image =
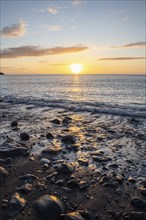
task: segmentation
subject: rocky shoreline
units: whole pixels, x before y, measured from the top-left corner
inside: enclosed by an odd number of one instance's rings
[[[35,220],[33,219],[62,220],[106,220],[142,220],[146,219],[146,166],[145,145],[146,137],[144,131],[145,127],[143,119],[109,115],[84,113],[52,108],[41,108],[31,105],[12,105],[7,103],[1,102],[1,128],[0,133],[1,137],[0,158],[0,219]]]

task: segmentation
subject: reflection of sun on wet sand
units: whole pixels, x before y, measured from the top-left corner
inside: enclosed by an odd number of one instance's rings
[[[32,105],[12,105],[1,102],[1,107],[2,123],[1,127],[0,168],[0,184],[1,218],[3,219],[16,217],[18,219],[46,219],[46,216],[54,215],[50,220],[59,220],[60,214],[65,214],[63,219],[74,217],[73,219],[126,219],[145,219],[146,213],[145,209],[146,205],[145,199],[146,193],[146,164],[144,159],[145,143],[146,138],[143,131],[144,123],[142,119],[128,117],[99,114],[92,114],[85,112],[74,112],[63,109],[45,107],[39,108]]]

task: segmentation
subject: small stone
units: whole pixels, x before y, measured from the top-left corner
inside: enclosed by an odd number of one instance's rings
[[[72,120],[73,119],[69,117],[65,117],[62,122],[64,124],[69,124]]]
[[[73,167],[69,164],[65,162],[63,162],[63,163],[56,167],[57,171],[59,171],[66,174],[69,174],[73,172]]]
[[[40,215],[41,215],[42,219],[47,220],[58,220],[60,218],[61,214],[64,214],[65,209],[63,204],[60,199],[53,195],[45,195],[41,197],[34,203],[34,206]]]
[[[40,162],[42,163],[40,164],[46,164],[50,165],[51,163],[51,161],[50,160],[46,158],[42,158]]]
[[[146,206],[146,201],[138,197],[133,197],[131,201],[131,204],[136,207],[143,208],[145,208]]]
[[[81,189],[85,189],[89,187],[88,183],[85,181],[80,181],[79,184],[79,188]]]
[[[70,212],[72,213],[68,213],[64,215],[63,216],[63,220],[86,220],[77,212]]]
[[[32,189],[32,184],[27,183],[21,186],[22,187],[17,188],[17,190],[23,193],[27,193],[31,191]]]
[[[136,181],[136,179],[131,177],[129,177],[128,180],[130,183],[135,183]]]
[[[63,136],[61,139],[62,142],[68,144],[75,144],[75,138],[71,135],[65,135],[67,136]]]
[[[20,136],[21,140],[26,141],[30,139],[30,138],[29,134],[28,134],[24,132],[25,133],[21,133]]]
[[[118,183],[122,184],[123,182],[124,181],[122,176],[120,175],[118,175],[114,178],[116,179]]]
[[[42,150],[41,154],[46,154],[55,155],[59,153],[61,153],[59,152],[63,149],[62,148],[57,146],[58,147],[49,147],[43,150]]]
[[[12,217],[18,214],[24,207],[26,203],[26,200],[21,197],[18,193],[15,193],[12,197],[9,204],[7,212],[7,215],[10,217]]]
[[[11,126],[13,127],[17,127],[18,125],[17,121],[13,121],[12,123],[11,121]]]
[[[79,164],[83,165],[88,166],[88,162],[89,164],[88,159],[83,158],[79,158],[78,161]]]
[[[53,139],[54,137],[51,133],[47,133],[46,136],[47,139]]]
[[[20,177],[19,175],[18,180],[22,180],[26,182],[31,182],[35,181],[39,179],[38,177],[32,174],[26,174],[21,176]]]
[[[3,182],[8,175],[9,173],[8,172],[4,167],[0,166],[0,183],[4,183]]]
[[[58,124],[59,126],[60,122],[58,119],[54,119],[50,121],[53,122],[51,123]]]
[[[146,196],[146,188],[140,188],[140,191],[142,195]]]

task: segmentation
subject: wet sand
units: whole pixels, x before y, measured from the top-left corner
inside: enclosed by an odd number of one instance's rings
[[[78,211],[83,216],[85,220],[97,219],[102,220],[109,219],[141,219],[145,218],[146,207],[140,207],[141,200],[136,205],[132,202],[135,197],[140,199],[146,201],[146,153],[145,142],[146,140],[144,119],[101,114],[92,114],[84,112],[75,112],[54,108],[42,108],[31,105],[13,105],[1,102],[1,126],[0,133],[1,137],[0,158],[0,166],[7,170],[9,174],[4,174],[0,173],[0,193],[0,206],[1,219],[23,219],[27,220],[42,219],[33,207],[33,203],[40,197],[46,194],[54,195],[61,199],[65,205],[65,213],[73,211]],[[26,202],[25,206],[17,214],[8,217],[11,198],[17,191]],[[27,192],[21,192],[20,187],[27,183],[31,184],[31,189]],[[37,178],[21,180],[18,178],[26,174],[33,174]],[[6,153],[5,149],[12,146],[20,149],[25,148],[26,150],[7,152]],[[29,138],[25,141],[20,134],[25,133],[29,134]],[[17,126],[10,124],[14,121],[18,123]],[[67,171],[64,171],[62,164],[65,164]],[[42,161],[42,157],[50,161]]]

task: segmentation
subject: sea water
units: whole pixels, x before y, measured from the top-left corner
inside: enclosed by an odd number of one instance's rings
[[[86,75],[60,74],[55,75],[51,74],[43,75],[45,74],[35,75],[30,75],[26,74],[24,75],[4,75],[0,76],[0,94],[4,101],[14,103],[26,104],[30,104],[40,106],[52,107],[57,108],[63,108],[74,111],[86,111],[94,113],[100,113],[122,115],[130,115],[140,117],[144,117],[146,112],[146,102],[145,75],[96,75],[90,74]]]

